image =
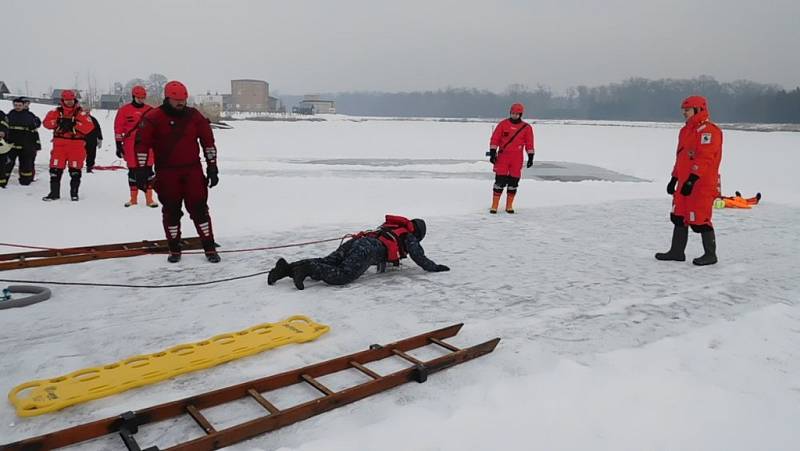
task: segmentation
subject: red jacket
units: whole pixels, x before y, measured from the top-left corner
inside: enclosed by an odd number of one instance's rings
[[[515,124],[509,119],[505,119],[498,124],[492,134],[490,141],[490,148],[493,149],[499,148],[500,152],[518,152],[521,160],[521,152],[526,151],[529,153],[534,153],[534,140],[533,127],[524,121]],[[526,128],[521,131],[518,130],[522,127]]]
[[[168,107],[163,106],[153,109],[145,115],[139,126],[138,138],[135,146],[137,157],[140,162],[146,161],[149,149],[153,150],[156,170],[194,166],[200,166],[198,139],[202,146],[206,161],[211,164],[216,164],[216,151],[213,133],[208,120],[195,108],[187,107],[183,113],[178,115],[172,115],[166,111]]]
[[[115,119],[114,126],[115,140],[123,142],[130,141],[132,143],[140,122],[143,116],[153,108],[146,104],[138,106],[133,103],[128,103],[121,107],[117,112]]]
[[[716,190],[722,154],[723,133],[717,125],[710,121],[708,111],[702,111],[689,118],[684,126],[680,131],[675,164],[671,176],[678,178],[681,187],[691,174],[696,174],[699,178],[696,189],[709,190]]]
[[[94,129],[94,125],[90,117],[80,106],[77,105],[71,108],[60,106],[48,112],[43,122],[43,126],[48,129],[54,130],[54,139],[81,140],[85,140],[86,135]],[[63,130],[58,128],[58,123],[61,118],[74,119],[74,126],[69,130]]]
[[[129,167],[139,167],[138,159],[135,153],[134,145],[137,132],[143,116],[153,108],[147,104],[137,105],[131,102],[121,107],[117,112],[114,123],[115,140],[122,143],[124,156],[125,160]],[[152,153],[143,166],[152,166],[153,162]]]

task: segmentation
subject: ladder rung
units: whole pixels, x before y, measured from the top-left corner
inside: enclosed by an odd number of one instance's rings
[[[211,424],[200,412],[195,406],[190,404],[185,408],[189,414],[207,434],[211,434],[216,432],[216,430]]]
[[[353,367],[370,377],[374,379],[378,379],[382,377],[382,376],[361,364],[357,362],[353,361],[350,361],[349,364]]]
[[[431,337],[430,340],[431,342],[436,344],[453,352],[457,352],[461,349],[434,337]]]
[[[263,407],[271,413],[269,414],[277,414],[280,410],[255,390],[251,388],[247,390],[247,393],[259,403]]]
[[[326,395],[331,395],[335,393],[329,389],[312,377],[306,374],[302,374],[301,378],[321,392]]]
[[[425,363],[404,352],[397,349],[392,349],[392,352],[396,355],[412,363],[417,364],[422,364]]]

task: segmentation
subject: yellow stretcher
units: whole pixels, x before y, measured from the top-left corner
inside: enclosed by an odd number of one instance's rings
[[[206,368],[291,343],[300,343],[312,341],[330,330],[329,326],[316,323],[308,317],[297,315],[276,323],[263,323],[238,332],[222,334],[194,343],[181,344],[157,353],[135,356],[107,365],[82,369],[56,378],[26,382],[13,388],[8,396],[18,415],[23,417],[34,416],[59,410],[66,407],[157,382],[182,374]]]

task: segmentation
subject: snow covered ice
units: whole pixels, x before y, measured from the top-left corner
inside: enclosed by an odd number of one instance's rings
[[[458,322],[466,324],[452,344],[465,347],[499,335],[503,339],[494,353],[431,377],[425,384],[409,384],[240,444],[229,449],[332,450],[795,450],[800,442],[800,227],[799,133],[726,131],[722,170],[724,193],[764,194],[764,201],[752,211],[715,210],[720,264],[699,269],[688,262],[657,262],[652,254],[668,249],[672,226],[668,219],[670,200],[664,190],[673,163],[678,124],[536,123],[536,171],[559,165],[578,175],[605,175],[574,183],[523,178],[515,206],[518,214],[490,216],[491,175],[483,156],[491,130],[490,123],[360,119],[333,116],[324,122],[232,122],[233,130],[217,130],[221,184],[211,191],[209,202],[220,251],[336,237],[377,225],[388,212],[427,219],[429,231],[423,243],[428,257],[453,269],[446,273],[426,273],[410,262],[379,275],[371,270],[351,286],[334,287],[311,281],[299,292],[286,279],[269,288],[263,277],[203,287],[159,290],[73,287],[53,287],[53,298],[37,305],[0,312],[0,392],[25,381],[50,377],[301,313],[332,327],[331,332],[311,343],[289,346],[31,419],[17,417],[10,402],[0,403],[0,443],[8,442],[299,367]],[[84,174],[80,202],[45,202],[48,142],[36,160],[38,181],[29,187],[18,186],[15,175],[0,199],[6,213],[0,227],[2,242],[54,247],[163,238],[159,210],[122,207],[128,195],[125,170]],[[222,264],[209,265],[201,255],[189,255],[173,266],[160,255],[2,272],[0,278],[146,284],[192,282],[268,270],[281,255],[289,260],[328,253],[336,242],[280,251],[222,254]],[[164,447],[203,433],[191,420],[144,427],[139,443]],[[206,416],[222,428],[263,413],[245,403],[209,409]],[[314,398],[313,388],[293,387],[270,397],[280,408]],[[348,374],[322,381],[336,390],[362,381]],[[111,164],[115,158],[110,138],[98,152],[98,165]],[[94,110],[110,137],[114,112]],[[687,258],[702,254],[699,237],[691,233]],[[116,449],[118,438],[73,449]],[[187,215],[183,220],[184,237],[195,235]],[[42,117],[47,107],[31,106]]]

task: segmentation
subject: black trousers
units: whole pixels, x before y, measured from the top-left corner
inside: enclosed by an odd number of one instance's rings
[[[95,142],[94,146],[87,142],[86,145],[86,164],[87,170],[92,169],[95,165],[96,156],[97,152],[97,146]]]

